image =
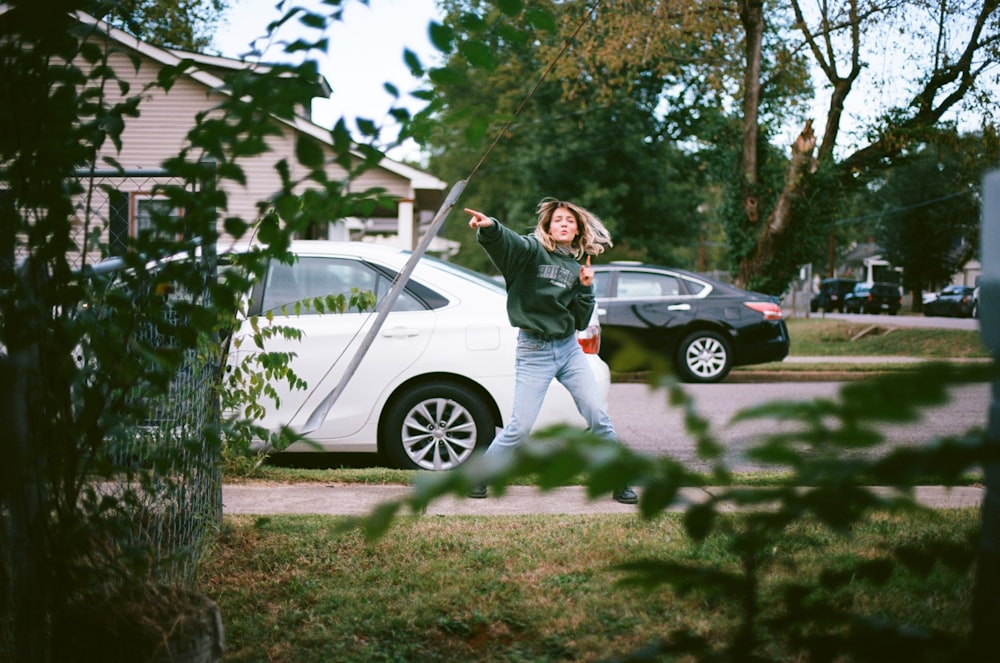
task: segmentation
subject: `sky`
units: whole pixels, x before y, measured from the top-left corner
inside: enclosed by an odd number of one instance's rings
[[[399,89],[406,107],[415,110],[420,107],[418,100],[407,99],[407,92],[416,89],[418,81],[412,77],[403,62],[403,52],[407,48],[417,54],[425,65],[434,64],[437,52],[429,42],[427,26],[439,16],[435,0],[370,0],[367,6],[356,0],[345,0],[343,22],[336,22],[327,32],[331,45],[326,56],[313,55],[333,90],[330,100],[314,101],[313,119],[317,124],[329,128],[340,118],[364,117],[380,123],[388,120],[386,115],[394,100],[383,88],[384,82],[391,82]],[[251,42],[266,33],[267,25],[284,14],[275,8],[280,0],[231,0],[229,13],[214,38],[214,48],[226,57],[239,57],[249,51]],[[286,0],[285,8],[300,6],[325,13],[321,0]],[[263,54],[262,60],[271,62],[285,60],[282,46],[278,45]],[[398,158],[416,158],[416,148],[412,145],[390,152],[390,156]]]

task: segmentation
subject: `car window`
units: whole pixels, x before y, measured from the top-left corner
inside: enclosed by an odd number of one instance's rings
[[[355,260],[337,258],[303,257],[291,265],[272,261],[265,279],[262,306],[263,312],[275,311],[305,299],[320,297],[343,295],[349,299],[353,290],[374,293],[378,299],[384,297],[391,285],[391,280],[367,265]],[[425,307],[404,289],[395,303],[393,311],[419,310]],[[312,308],[301,307],[300,314],[316,314]]]
[[[611,277],[613,273],[609,271],[596,271],[594,277],[594,289],[596,297],[611,297]]]
[[[683,293],[682,292],[678,279],[671,275],[646,272],[635,272],[623,271],[619,273],[617,293],[618,298],[672,297]]]
[[[681,294],[684,294],[685,287],[687,294],[695,296],[702,296],[707,295],[712,288],[712,286],[704,282],[687,279],[680,279],[682,288]]]

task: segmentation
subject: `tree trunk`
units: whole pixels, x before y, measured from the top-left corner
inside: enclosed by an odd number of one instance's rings
[[[805,127],[792,146],[792,153],[785,181],[785,185],[771,214],[762,228],[755,247],[741,262],[735,282],[738,287],[749,288],[754,276],[762,271],[775,256],[775,248],[779,240],[789,229],[793,221],[792,202],[801,192],[805,179],[814,169],[813,151],[817,142],[811,120],[806,122]]]
[[[40,364],[28,349],[9,348],[8,357],[0,357],[0,382],[4,392],[0,397],[0,418],[5,428],[0,453],[5,460],[0,475],[0,505],[5,505],[6,514],[2,522],[4,530],[0,537],[6,548],[7,560],[2,562],[10,571],[10,577],[0,576],[2,595],[9,597],[9,603],[0,607],[0,614],[10,626],[13,653],[18,661],[33,663],[47,661],[48,622],[47,583],[43,566],[47,557],[44,544],[44,521],[42,505],[44,490],[39,463],[44,453],[32,447],[26,397],[29,392],[29,373]]]
[[[759,203],[756,190],[759,178],[759,154],[758,150],[759,130],[759,109],[761,97],[762,46],[764,30],[763,3],[759,0],[739,0],[739,16],[745,32],[744,56],[746,63],[743,80],[744,88],[743,111],[743,139],[741,169],[744,208],[749,224],[755,224],[759,219]]]

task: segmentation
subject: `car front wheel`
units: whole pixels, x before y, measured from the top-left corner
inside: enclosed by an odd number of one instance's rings
[[[687,336],[679,346],[676,365],[679,376],[686,382],[703,383],[717,382],[726,377],[732,366],[732,353],[729,341],[719,333],[708,331],[698,331]]]
[[[483,398],[452,383],[438,382],[425,384],[412,388],[396,397],[387,409],[382,430],[381,448],[390,464],[401,469],[419,469],[437,471],[454,469],[469,459],[477,448],[484,450],[494,437],[495,427],[488,405]]]

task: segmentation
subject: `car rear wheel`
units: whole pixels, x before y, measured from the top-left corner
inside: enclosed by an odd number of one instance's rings
[[[381,449],[392,466],[403,469],[452,470],[468,460],[476,449],[485,449],[494,437],[495,427],[489,406],[483,398],[452,383],[437,382],[417,386],[399,395],[388,408],[382,429]]]
[[[683,340],[678,349],[676,368],[681,379],[687,382],[704,383],[718,382],[726,377],[732,366],[732,352],[730,343],[725,337],[716,332],[704,330],[692,333]]]

